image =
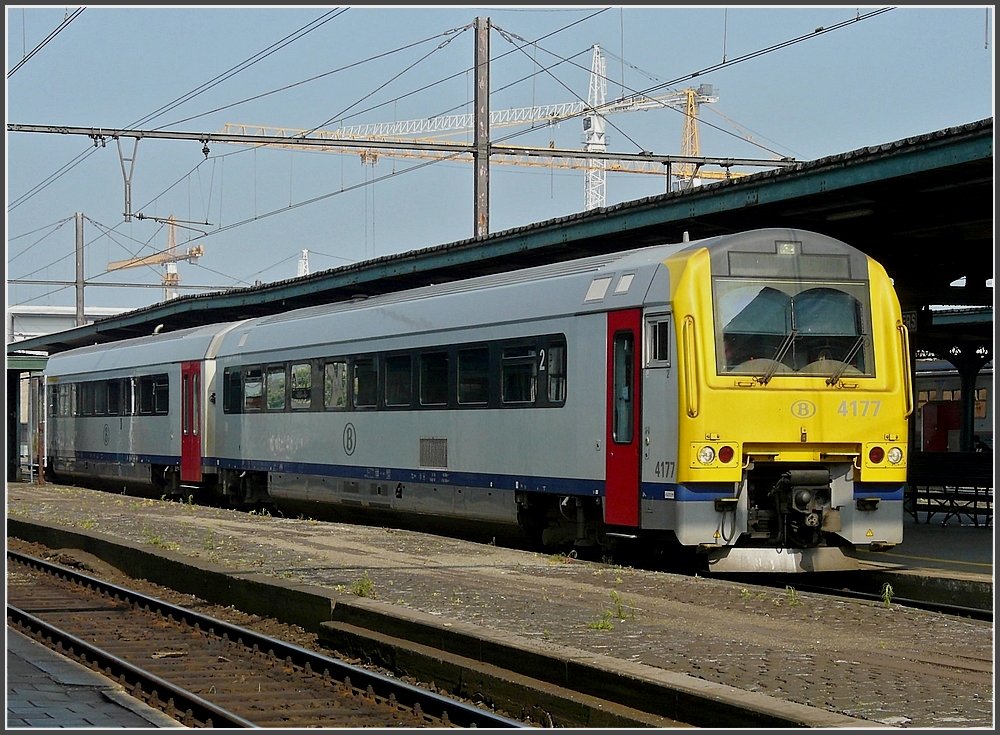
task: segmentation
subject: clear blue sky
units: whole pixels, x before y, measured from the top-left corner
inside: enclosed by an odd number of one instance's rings
[[[475,17],[490,18],[492,110],[587,100],[592,45],[599,44],[607,57],[608,99],[653,89],[656,95],[711,83],[719,100],[700,109],[701,155],[811,160],[993,117],[993,6],[938,7],[904,6],[853,23],[877,8],[803,6],[746,8],[719,6],[465,7],[88,7],[70,20],[78,7],[7,6],[7,123],[216,132],[229,122],[302,129],[413,119],[472,111]],[[85,214],[86,278],[96,282],[161,284],[163,265],[105,273],[109,262],[163,250],[168,233],[153,217],[203,222],[176,232],[180,249],[202,244],[206,253],[196,264],[178,263],[181,284],[234,287],[295,277],[300,251],[309,250],[311,271],[469,238],[473,233],[472,165],[454,162],[425,165],[421,159],[383,156],[372,166],[353,154],[267,150],[213,143],[206,159],[200,142],[144,139],[133,153],[132,139],[122,139],[122,152],[132,163],[132,211],[144,215],[126,222],[122,163],[114,140],[96,149],[88,137],[7,132],[7,304],[74,305],[74,288],[20,285],[10,279],[73,280],[74,212]],[[494,232],[583,211],[584,173],[570,169],[494,165],[491,174],[490,229]],[[680,154],[683,116],[673,109],[614,114],[608,117],[608,149],[613,152]],[[661,176],[608,174],[607,205],[660,193],[667,186]],[[87,305],[135,308],[161,300],[161,289],[86,287]],[[509,139],[510,144],[582,148],[582,122],[578,119]],[[495,140],[518,129],[494,130]],[[448,139],[470,143],[471,134]]]

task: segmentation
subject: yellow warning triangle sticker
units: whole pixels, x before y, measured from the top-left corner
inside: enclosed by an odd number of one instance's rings
[[[868,529],[866,533],[866,537],[871,537],[874,535],[872,529]]]

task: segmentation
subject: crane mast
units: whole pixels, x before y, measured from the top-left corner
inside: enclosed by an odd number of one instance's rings
[[[606,66],[598,45],[594,45],[588,97],[588,110],[583,119],[584,141],[585,150],[603,153],[607,151],[605,120],[603,115],[597,111],[605,106],[607,89],[605,72]],[[587,159],[588,167],[585,174],[585,211],[605,206],[606,201],[606,162],[602,159]]]

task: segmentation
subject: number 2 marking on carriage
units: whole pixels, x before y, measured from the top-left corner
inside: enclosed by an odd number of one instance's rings
[[[841,402],[840,406],[837,413],[846,417],[874,417],[878,415],[880,408],[881,400],[856,400],[848,401],[846,400]]]

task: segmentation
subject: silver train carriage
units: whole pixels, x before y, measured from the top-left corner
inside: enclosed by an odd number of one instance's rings
[[[60,353],[48,361],[47,467],[53,475],[153,484],[169,493],[209,492],[240,503],[291,502],[393,514],[509,524],[547,545],[608,545],[623,539],[698,550],[715,571],[802,571],[856,568],[855,549],[888,549],[901,541],[909,414],[913,411],[907,336],[890,282],[882,267],[851,246],[812,232],[770,229],[609,254]]]

